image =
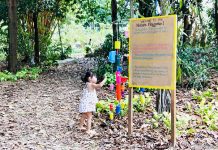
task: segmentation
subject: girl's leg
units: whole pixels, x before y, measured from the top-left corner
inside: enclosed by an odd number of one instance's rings
[[[89,133],[91,129],[91,125],[92,117],[92,112],[88,112],[87,115],[87,127],[88,125],[87,132]]]
[[[83,127],[86,117],[87,119],[87,114],[86,113],[82,113],[82,115],[80,119],[80,122],[79,129],[84,130],[85,130],[87,129]]]

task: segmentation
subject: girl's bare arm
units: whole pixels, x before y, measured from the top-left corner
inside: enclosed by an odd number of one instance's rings
[[[97,84],[91,83],[93,84],[91,84],[93,88],[100,88],[104,85],[107,80],[107,77],[105,77],[103,81],[101,83]]]

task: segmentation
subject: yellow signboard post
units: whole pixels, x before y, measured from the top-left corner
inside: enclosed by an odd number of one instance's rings
[[[157,17],[130,19],[130,29],[129,36],[130,34],[129,45],[129,87],[139,87],[161,89],[168,89],[172,90],[171,95],[172,95],[171,110],[172,142],[174,146],[176,137],[175,135],[176,131],[175,124],[176,119],[175,114],[176,108],[175,104],[176,98],[176,92],[175,94],[176,86],[176,58],[177,36],[177,15],[171,15],[169,16],[159,16]]]

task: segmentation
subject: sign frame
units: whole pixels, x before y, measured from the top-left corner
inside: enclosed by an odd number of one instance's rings
[[[177,41],[177,15],[170,15],[166,16],[159,16],[143,18],[131,18],[130,21],[129,38],[129,62],[128,69],[129,83],[129,87],[135,87],[158,89],[166,89],[175,90],[176,88],[176,59]],[[132,54],[131,45],[131,22],[134,21],[150,20],[153,19],[159,19],[161,18],[173,18],[173,24],[174,22],[173,31],[173,48],[172,53],[173,51],[173,57],[171,61],[172,65],[172,74],[171,85],[169,86],[160,86],[142,85],[136,85],[132,84],[132,77],[130,72],[132,60],[131,52]]]

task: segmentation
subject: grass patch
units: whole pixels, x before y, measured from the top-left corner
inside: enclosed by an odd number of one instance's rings
[[[16,81],[20,79],[27,79],[34,80],[38,78],[40,73],[42,72],[42,69],[37,67],[33,67],[35,68],[24,68],[16,73],[17,74],[13,74],[7,71],[1,72],[0,73],[0,82],[7,81]]]

